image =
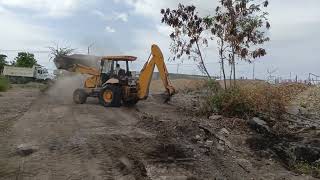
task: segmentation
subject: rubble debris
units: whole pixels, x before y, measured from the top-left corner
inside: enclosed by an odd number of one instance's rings
[[[311,142],[310,141],[306,142],[282,142],[278,144],[276,144],[273,148],[275,152],[279,155],[282,155],[283,160],[290,166],[291,166],[299,162],[305,162],[310,164],[315,163],[316,163],[319,158],[320,160],[320,143],[319,141],[315,142]]]
[[[120,170],[120,172],[126,177],[123,179],[128,179],[128,177],[132,178],[133,179],[146,179],[144,178],[148,177],[147,172],[147,170],[144,164],[139,160],[131,155],[130,155],[127,157],[124,156],[119,158],[118,161],[117,165]]]
[[[191,161],[195,159],[189,157],[193,157],[192,152],[192,150],[186,147],[182,147],[181,145],[175,144],[161,144],[157,147],[156,147],[155,151],[149,153],[149,156],[159,162],[174,163],[172,162],[181,161]]]
[[[217,150],[221,151],[221,152],[225,151],[225,149],[221,144],[217,144],[216,146]]]
[[[18,145],[16,150],[17,154],[19,154],[21,156],[28,156],[32,154],[37,151],[38,151],[38,147],[32,144],[22,144]]]
[[[265,134],[266,133],[270,133],[270,131],[271,133],[270,128],[266,122],[257,117],[255,117],[251,119],[248,124],[249,124],[250,127],[259,133]]]
[[[211,120],[218,120],[222,119],[222,116],[220,115],[213,115],[208,118]]]
[[[302,163],[306,163],[310,165],[315,164],[320,157],[320,141],[318,137],[316,137],[314,133],[307,132],[310,135],[306,135],[302,130],[301,133],[283,134],[272,133],[266,123],[258,118],[253,118],[255,119],[250,121],[249,125],[261,134],[257,134],[253,137],[248,139],[247,141],[253,150],[258,154],[262,152],[270,152],[271,154],[276,155],[279,160],[289,168],[294,168],[297,164]]]
[[[73,66],[75,64],[79,64],[90,67],[96,68],[100,67],[97,65],[99,64],[102,57],[89,55],[75,54],[71,55],[58,57],[54,59],[54,63],[57,68],[58,69],[62,69],[67,70]]]
[[[229,135],[230,133],[226,128],[222,128],[219,132],[219,134],[225,135]]]
[[[245,159],[236,159],[236,163],[245,171],[248,173],[250,173],[250,172],[253,167],[250,161],[249,161]]]
[[[202,125],[199,125],[199,128],[203,130],[204,130],[204,131],[207,137],[208,135],[208,137],[212,136],[217,139],[219,144],[223,145],[231,149],[232,149],[232,145],[230,141],[229,141],[222,135],[217,134],[210,130],[209,128]]]
[[[202,137],[200,135],[196,135],[195,138],[197,140],[198,140]]]

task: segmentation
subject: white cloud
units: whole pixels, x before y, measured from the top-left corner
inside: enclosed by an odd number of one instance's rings
[[[17,54],[17,52],[13,51],[2,51],[5,50],[11,50],[28,51],[32,50],[39,51],[43,50],[46,51],[48,46],[52,45],[53,41],[59,40],[59,38],[53,36],[53,30],[42,26],[35,25],[22,21],[15,15],[8,12],[4,13],[0,13],[0,21],[6,28],[0,28],[0,53],[6,54],[8,57],[8,61],[12,61]],[[43,65],[49,68],[49,69],[53,69],[54,67],[53,63],[49,61],[49,58],[48,54],[35,53],[36,58],[39,64]]]
[[[8,49],[31,48],[45,48],[51,41],[56,40],[49,34],[52,34],[51,30],[47,28],[40,26],[29,24],[31,23],[26,23],[18,19],[18,18],[11,14],[0,15],[0,21],[4,26],[5,24],[5,28],[0,28],[0,49]]]
[[[125,13],[116,13],[116,19],[122,20],[123,22],[127,22],[128,20],[128,15]]]
[[[4,14],[8,13],[8,11],[0,5],[0,14]]]
[[[105,30],[110,33],[113,33],[117,31],[113,28],[109,26],[106,26]]]
[[[106,15],[102,12],[98,10],[93,10],[92,13],[93,14],[103,19],[106,19],[107,18]]]
[[[209,15],[216,6],[218,1],[206,0],[200,0],[202,1],[196,0],[164,0],[160,1],[150,0],[124,0],[122,1],[118,0],[114,0],[114,2],[118,3],[123,2],[133,7],[134,7],[134,13],[148,17],[152,18],[157,21],[160,21],[161,16],[160,11],[163,8],[176,8],[180,2],[181,3],[187,5],[196,5],[197,9],[198,12],[203,15]]]
[[[106,14],[99,10],[96,10],[96,9],[92,11],[92,15],[93,14],[99,17],[104,20],[109,21],[115,21],[120,20],[124,22],[127,22],[128,20],[128,16],[126,13],[114,12],[110,13],[112,14]]]
[[[32,11],[36,16],[45,17],[63,17],[72,15],[74,11],[78,10],[81,7],[86,7],[88,4],[88,2],[83,0],[53,0],[55,1],[49,0],[0,0],[0,5],[10,8],[17,8],[26,9]]]
[[[161,34],[167,36],[168,36],[173,32],[173,28],[172,28],[169,26],[162,24],[157,24],[156,27],[157,31]]]

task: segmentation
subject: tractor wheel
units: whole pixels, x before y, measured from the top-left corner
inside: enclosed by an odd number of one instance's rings
[[[84,104],[86,102],[87,98],[87,93],[82,89],[76,89],[73,94],[73,101],[77,104]]]
[[[102,90],[101,91],[99,96],[99,100],[102,105],[106,107],[120,107],[121,105],[121,88],[118,86],[112,85],[108,85]]]

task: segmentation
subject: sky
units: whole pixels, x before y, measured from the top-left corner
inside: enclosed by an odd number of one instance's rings
[[[138,57],[138,61],[132,64],[133,70],[140,70],[150,54],[150,48],[152,44],[158,44],[163,51],[169,72],[176,73],[198,74],[200,73],[193,61],[186,58],[182,61],[169,61],[173,56],[170,52],[170,28],[161,23],[160,8],[176,8],[178,3],[191,4],[195,5],[200,15],[204,16],[211,15],[218,3],[218,0],[107,0],[0,0],[0,53],[8,55],[8,60],[13,60],[17,54],[17,50],[30,51],[34,53],[39,63],[51,70],[55,68],[47,52],[49,46],[68,46],[76,49],[76,53],[87,53],[87,47],[91,45],[90,53],[96,55],[133,55]],[[320,37],[319,33],[320,27],[320,0],[270,0],[270,6],[266,9],[269,13],[269,20],[272,26],[268,33],[271,40],[265,45],[268,55],[255,61],[255,77],[265,80],[273,71],[272,76],[279,76],[285,79],[292,77],[306,78],[309,73],[320,74],[320,62],[317,52],[320,52]],[[220,68],[217,49],[215,41],[210,41],[208,47],[203,50],[205,61],[211,75],[220,75]],[[237,76],[252,78],[253,64],[238,62],[237,67]]]

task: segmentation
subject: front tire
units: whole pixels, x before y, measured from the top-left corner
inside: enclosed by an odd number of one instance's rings
[[[73,99],[74,103],[79,104],[84,104],[86,102],[87,98],[87,93],[82,89],[76,89],[73,94]]]
[[[121,88],[119,86],[113,85],[108,85],[103,89],[101,91],[99,97],[100,104],[101,104],[106,107],[120,107],[121,105]]]

